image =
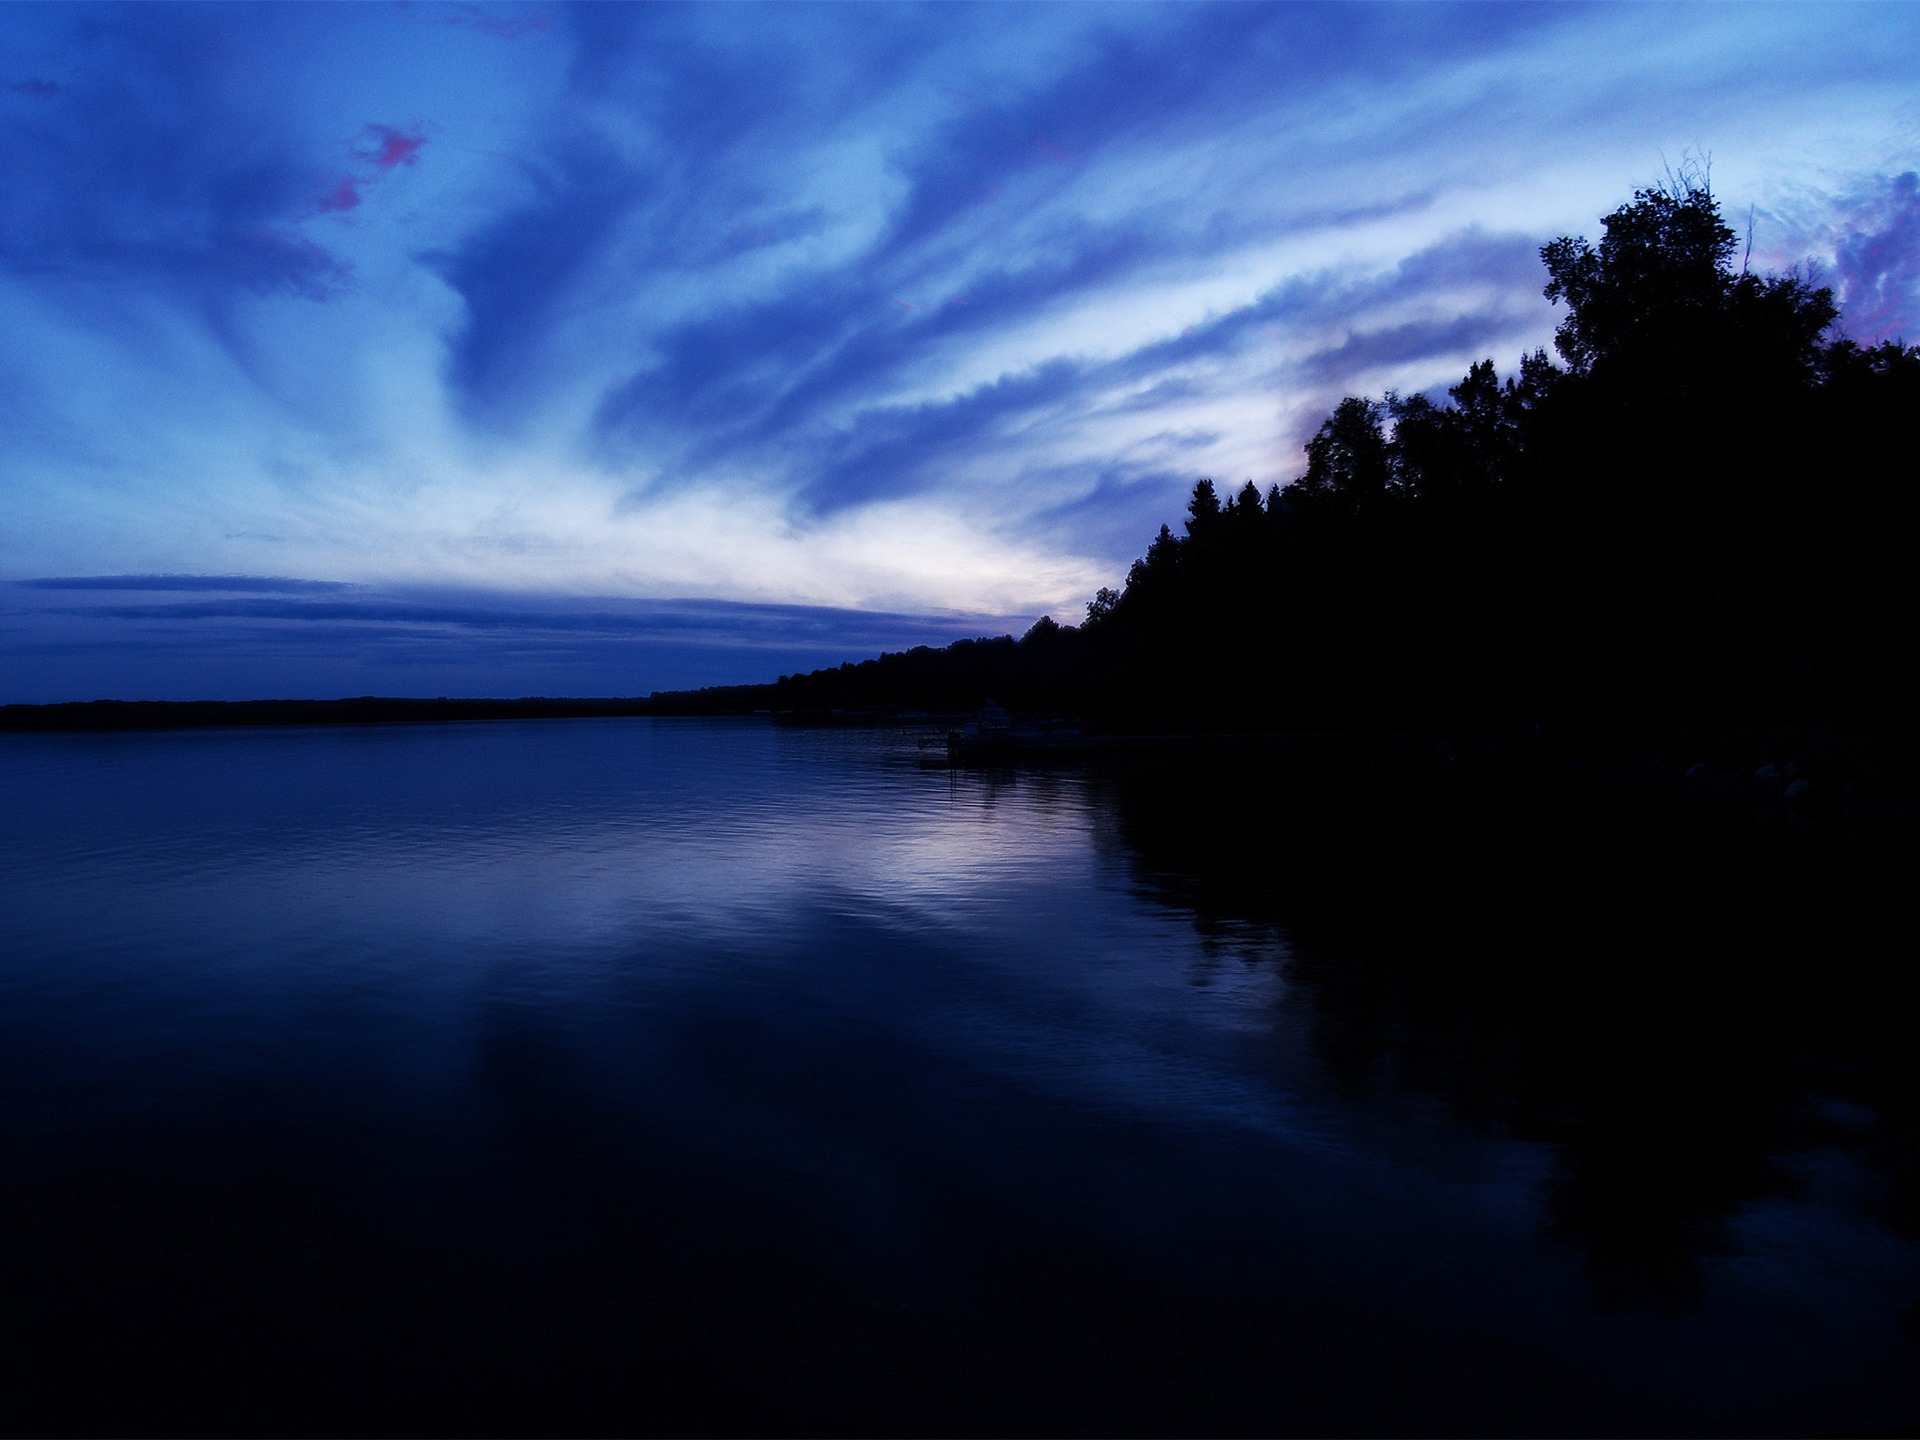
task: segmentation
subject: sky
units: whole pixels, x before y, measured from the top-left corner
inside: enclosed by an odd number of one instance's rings
[[[1069,623],[1181,512],[1195,479],[1282,486],[1302,471],[1301,445],[1341,395],[1443,390],[1480,357],[1506,371],[1553,334],[1538,247],[1580,233],[1671,170],[1700,165],[1759,268],[1804,267],[1834,289],[1854,339],[1920,338],[1920,5],[1389,4],[488,5],[0,5],[0,702],[359,695],[615,695],[750,680],[968,635],[1021,633],[1043,612]]]

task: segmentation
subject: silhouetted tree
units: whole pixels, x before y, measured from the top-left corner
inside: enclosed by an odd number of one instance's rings
[[[1221,517],[1221,506],[1212,481],[1208,479],[1201,479],[1196,483],[1189,503],[1186,533],[1190,537],[1211,527]]]
[[[1344,398],[1306,446],[1308,469],[1298,484],[1308,502],[1327,509],[1350,513],[1374,504],[1387,493],[1393,474],[1384,427],[1387,411],[1380,401],[1352,396]]]
[[[1597,248],[1581,237],[1560,237],[1540,252],[1549,274],[1545,297],[1566,304],[1567,314],[1556,331],[1556,346],[1574,374],[1584,374],[1606,360],[1643,354],[1651,345],[1671,339],[1718,308],[1733,280],[1726,266],[1737,242],[1734,231],[1724,223],[1703,177],[1685,174],[1665,185],[1637,191],[1633,202],[1603,219],[1603,237]]]

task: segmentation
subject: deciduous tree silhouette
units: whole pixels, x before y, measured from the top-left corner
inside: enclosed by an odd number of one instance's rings
[[[1737,243],[1734,231],[1724,223],[1703,176],[1685,175],[1665,185],[1637,191],[1633,202],[1603,219],[1603,237],[1597,248],[1581,237],[1560,237],[1540,252],[1549,274],[1546,298],[1566,304],[1567,314],[1556,331],[1556,345],[1573,374],[1584,374],[1611,360],[1643,358],[1649,347],[1695,331],[1721,305],[1732,280],[1726,265]]]

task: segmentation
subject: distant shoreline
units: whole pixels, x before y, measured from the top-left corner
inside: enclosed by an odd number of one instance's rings
[[[1768,829],[1908,846],[1920,837],[1920,797],[1875,775],[1864,787],[1834,774],[1796,784],[1771,763],[1756,772],[1753,754],[1780,749],[1781,734],[1728,733],[1719,737],[1747,755],[1723,756],[1713,765],[1658,753],[1661,737],[1608,731],[1570,732],[1543,741],[1531,725],[1523,738],[1517,730],[1448,740],[1406,732],[1288,733],[1161,732],[1149,733],[1076,732],[1075,744],[997,749],[949,758],[952,765],[1044,765],[1051,761],[1106,762],[1237,755],[1354,765],[1371,775],[1382,762],[1478,788],[1484,784],[1557,782],[1590,792],[1687,799],[1690,806],[1746,815]],[[645,697],[474,699],[365,696],[328,700],[172,701],[97,701],[0,705],[0,734],[92,734],[598,718],[758,719],[815,726],[939,728],[960,723],[963,714],[897,710],[778,710],[746,703],[772,687],[745,686],[655,693]]]
[[[612,698],[521,698],[517,699],[411,698],[365,696],[330,700],[146,701],[105,700],[0,706],[0,733],[79,733],[154,730],[451,722],[486,720],[632,717],[663,713],[652,697]]]

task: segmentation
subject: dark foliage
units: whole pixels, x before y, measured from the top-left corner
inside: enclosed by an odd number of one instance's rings
[[[1467,731],[1568,714],[1598,725],[1884,720],[1905,690],[1905,641],[1914,613],[1915,498],[1893,462],[1920,407],[1920,349],[1889,342],[1867,350],[1834,335],[1834,298],[1796,274],[1761,276],[1732,268],[1736,242],[1702,176],[1679,176],[1606,216],[1599,244],[1568,236],[1543,247],[1547,297],[1566,307],[1556,338],[1560,364],[1537,351],[1504,380],[1482,360],[1439,402],[1425,395],[1344,398],[1306,446],[1306,472],[1285,490],[1220,495],[1210,479],[1196,484],[1181,534],[1164,525],[1119,591],[1102,589],[1077,629],[1044,620],[1022,639],[980,640],[790,678],[730,694],[775,709],[961,708],[992,698],[1019,709],[1072,711],[1117,728]]]

